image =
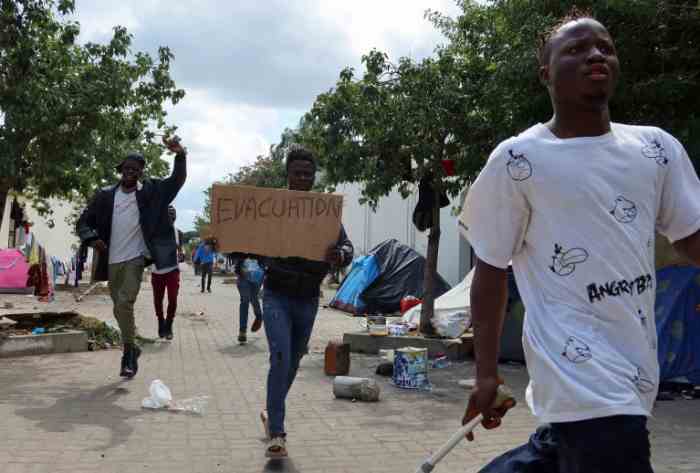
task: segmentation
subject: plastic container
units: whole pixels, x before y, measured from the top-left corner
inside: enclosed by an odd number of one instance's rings
[[[388,335],[393,336],[404,336],[408,334],[409,330],[409,326],[406,324],[397,324],[388,324],[387,329]]]
[[[408,389],[428,389],[430,385],[428,378],[428,354],[426,348],[405,347],[396,350],[394,360],[394,371],[392,379],[393,383],[398,387]]]
[[[382,316],[368,316],[367,319],[368,330],[370,335],[375,336],[384,336],[388,335],[386,321],[386,317]]]
[[[343,376],[348,374],[350,369],[350,346],[349,344],[336,341],[330,341],[325,349],[324,370],[325,374],[329,376]]]

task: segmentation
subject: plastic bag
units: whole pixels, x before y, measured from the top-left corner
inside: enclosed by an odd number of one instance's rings
[[[193,413],[193,414],[204,415],[206,408],[209,396],[195,396],[195,397],[175,402],[170,406],[170,410]]]
[[[172,401],[172,395],[170,389],[160,380],[154,380],[151,384],[149,390],[150,397],[142,399],[142,407],[152,409],[156,409],[168,407]]]
[[[415,306],[422,303],[422,299],[420,299],[412,295],[410,295],[402,298],[400,302],[400,312],[402,315],[410,309]]]
[[[264,277],[264,271],[255,259],[247,258],[243,261],[242,268],[243,272],[246,278],[251,282],[257,285],[261,285],[263,281]]]
[[[442,336],[450,338],[458,338],[465,332],[470,325],[471,321],[469,315],[465,312],[453,312],[448,314],[438,316],[433,319],[432,323],[437,333]]]

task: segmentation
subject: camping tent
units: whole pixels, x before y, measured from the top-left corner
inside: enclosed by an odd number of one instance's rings
[[[461,325],[466,329],[470,326],[471,320],[471,313],[469,305],[469,293],[471,286],[474,270],[472,269],[462,281],[447,292],[435,299],[434,306],[434,310],[433,323],[441,335],[446,335],[437,327],[442,327],[447,326],[450,322],[455,323],[462,321]],[[408,310],[403,316],[403,321],[412,326],[417,327],[420,321],[421,305],[419,304]],[[451,336],[455,337],[461,335],[461,333]]]
[[[16,249],[0,249],[0,293],[31,294],[35,288],[27,286],[29,266],[23,253]]]
[[[660,381],[663,382],[685,376],[691,384],[700,385],[700,269],[685,266],[683,267],[668,267],[657,271],[657,285],[655,315],[658,339],[658,357],[660,368]]]
[[[450,337],[459,337],[471,324],[470,291],[474,274],[473,268],[463,280],[449,291],[435,300],[434,313],[432,323],[439,335]],[[508,280],[508,302],[501,336],[499,360],[524,362],[524,354],[522,344],[522,335],[525,312],[512,270],[509,268],[507,272]],[[417,305],[406,312],[403,317],[403,321],[413,326],[418,326],[420,319],[421,306]]]
[[[399,312],[401,298],[411,295],[422,299],[424,271],[426,260],[416,251],[394,239],[390,239],[381,243],[371,250],[368,256],[356,260],[350,273],[347,275],[329,306],[355,314],[389,314]],[[435,296],[439,297],[450,289],[450,285],[440,276],[436,274],[435,285]]]

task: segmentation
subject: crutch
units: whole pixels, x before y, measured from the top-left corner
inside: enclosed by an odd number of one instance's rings
[[[479,413],[476,417],[463,426],[453,434],[449,440],[435,453],[427,459],[417,468],[416,473],[428,473],[432,472],[436,465],[469,433],[483,420],[483,415]],[[498,387],[497,395],[493,405],[494,408],[500,408],[505,407],[509,409],[515,406],[516,402],[510,390],[503,384]]]

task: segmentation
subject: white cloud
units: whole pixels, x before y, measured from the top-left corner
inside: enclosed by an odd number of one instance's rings
[[[425,9],[432,9],[454,14],[458,10],[453,0],[264,0],[180,0],[176,2],[161,0],[78,0],[76,15],[81,24],[81,41],[108,41],[114,25],[124,25],[134,36],[133,51],[155,52],[158,46],[169,46],[175,55],[171,73],[178,86],[186,89],[187,97],[170,111],[169,122],[179,126],[178,132],[189,150],[188,179],[176,201],[179,226],[186,231],[191,228],[191,220],[202,207],[204,190],[214,181],[251,162],[277,140],[285,127],[293,127],[318,94],[333,87],[341,69],[347,66],[359,68],[361,55],[376,47],[387,52],[393,60],[403,55],[419,59],[431,53],[442,38],[424,17]]]

